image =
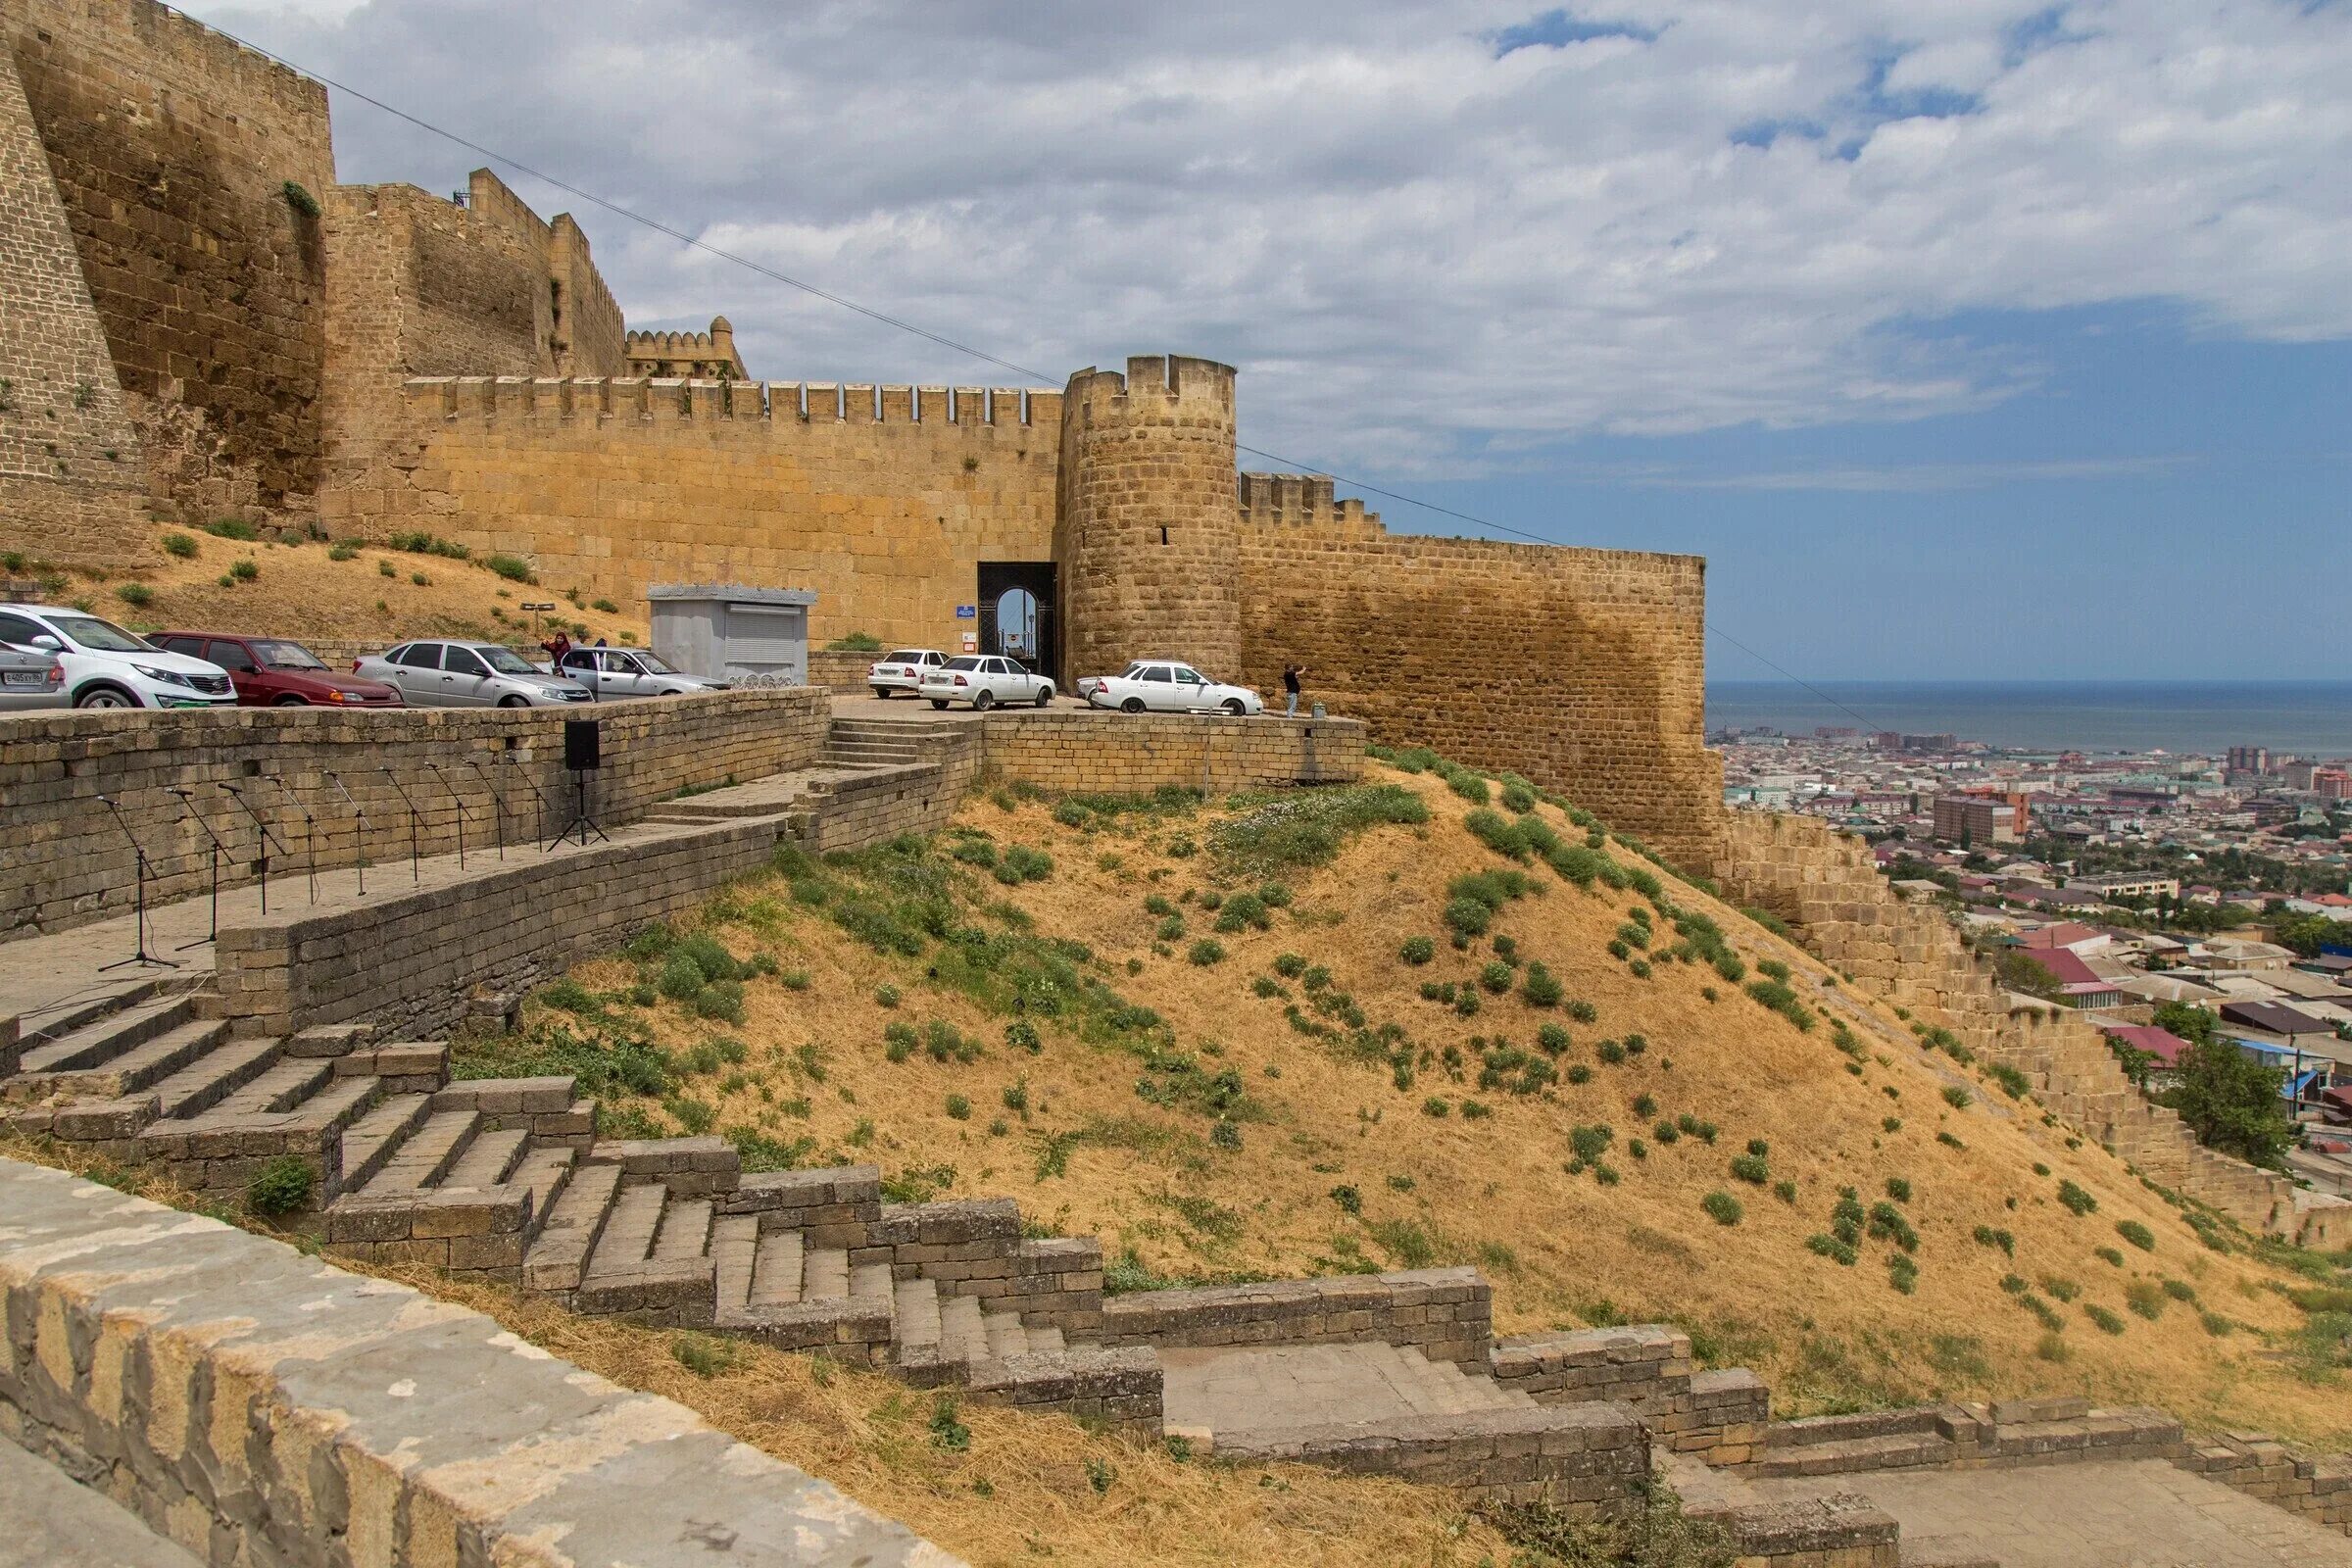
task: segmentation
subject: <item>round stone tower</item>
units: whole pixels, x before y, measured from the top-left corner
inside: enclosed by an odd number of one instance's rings
[[[1130,357],[1125,374],[1089,368],[1072,375],[1064,397],[1059,504],[1055,535],[1064,686],[1084,674],[1116,674],[1137,657],[1187,659],[1216,679],[1239,680],[1242,646],[1233,368],[1197,358]]]

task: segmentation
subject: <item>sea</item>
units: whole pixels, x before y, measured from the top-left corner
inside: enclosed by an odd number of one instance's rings
[[[2320,760],[2352,757],[2352,681],[1815,681],[1804,685],[1777,680],[1709,682],[1707,693],[1707,729],[1771,727],[1791,736],[1810,737],[1819,726],[1954,736],[2013,750],[2138,753],[2155,750],[2215,755],[2239,744]]]

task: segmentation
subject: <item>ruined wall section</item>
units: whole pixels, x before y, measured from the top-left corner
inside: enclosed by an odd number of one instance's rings
[[[319,200],[333,178],[325,90],[151,0],[0,0],[0,42],[13,57],[71,223],[73,238],[158,502],[191,518],[236,511],[302,512],[318,479],[321,436],[318,399],[325,352],[320,225],[286,193],[289,180]]]
[[[138,445],[118,387],[102,325],[82,278],[68,219],[11,58],[0,51],[0,544],[51,562],[118,566],[150,558],[155,548],[144,511],[145,475]]]
[[[1337,713],[1367,718],[1381,742],[1430,745],[1450,758],[1491,769],[1515,771],[1563,794],[1680,863],[1703,864],[1716,847],[1722,761],[1702,745],[1704,583],[1700,558],[1389,534],[1355,503],[1334,503],[1327,482],[1255,474],[1244,479],[1240,534],[1243,679],[1278,697],[1284,664],[1305,664],[1307,692]]]
[[[2253,1228],[2286,1230],[2296,1222],[2285,1179],[2202,1148],[2174,1112],[2147,1102],[2128,1079],[2098,1032],[2073,1014],[2012,1013],[1989,968],[1970,953],[1939,908],[1904,902],[1879,872],[1867,845],[1812,819],[1774,813],[1727,811],[1713,873],[1740,901],[1764,907],[1798,930],[1807,948],[1869,994],[1904,1006],[1924,1021],[1949,1030],[1977,1055],[2018,1068],[2048,1106],[2161,1184],[2205,1201]]]
[[[950,648],[974,623],[954,618],[955,606],[971,601],[978,562],[1052,559],[1061,395],[966,388],[661,380],[466,377],[408,381],[393,433],[349,450],[347,478],[321,502],[333,531],[377,538],[415,528],[533,562],[546,584],[633,605],[653,582],[719,581],[813,589],[812,642],[862,629],[888,639]]]
[[[1082,369],[1069,380],[1064,408],[1062,498],[1054,557],[1060,564],[1063,679],[1121,671],[1133,659],[1155,656],[1188,660],[1216,677],[1232,679],[1242,663],[1235,460],[1234,369],[1193,358],[1133,357],[1125,373]]]

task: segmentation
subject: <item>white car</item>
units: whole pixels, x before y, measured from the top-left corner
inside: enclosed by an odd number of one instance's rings
[[[1257,714],[1263,710],[1263,702],[1253,689],[1212,681],[1188,663],[1176,661],[1138,660],[1117,677],[1087,676],[1077,681],[1078,694],[1092,706],[1130,712],[1158,711],[1203,712],[1218,711],[1231,715]]]
[[[917,694],[929,700],[935,709],[945,709],[953,702],[968,702],[976,711],[1006,704],[1031,703],[1041,708],[1051,705],[1055,692],[1052,679],[1032,672],[1014,661],[1001,656],[967,655],[950,659],[943,664],[926,670],[918,681]]]
[[[903,691],[918,694],[921,677],[929,670],[946,664],[950,657],[943,652],[930,649],[901,649],[886,654],[869,667],[868,684],[876,698],[887,700],[894,692]]]
[[[67,699],[77,709],[232,708],[238,701],[226,669],[203,660],[164,651],[115,624],[79,611],[33,605],[0,604],[0,643],[23,652],[53,654],[64,670]]]
[[[706,693],[728,690],[728,682],[702,678],[678,670],[649,651],[607,647],[575,648],[565,651],[555,673],[586,686],[601,700]]]

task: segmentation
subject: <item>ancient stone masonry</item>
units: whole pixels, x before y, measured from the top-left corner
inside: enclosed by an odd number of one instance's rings
[[[2298,1208],[2286,1180],[2201,1147],[2174,1112],[2149,1102],[2128,1079],[2097,1032],[2075,1016],[2012,1011],[1988,967],[1970,954],[1940,909],[1901,901],[1878,871],[1865,846],[1810,819],[1753,812],[1729,812],[1716,873],[1742,900],[1762,906],[1799,930],[1808,948],[1870,994],[1902,1004],[1931,1024],[1950,1030],[1969,1051],[2022,1071],[2045,1104],[2161,1184],[2204,1201],[2258,1230],[2310,1237],[2319,1223]]]
[[[124,411],[102,326],[74,259],[72,230],[12,58],[0,49],[0,534],[40,540],[49,558],[66,561],[136,561],[151,553],[150,544],[126,552],[125,545],[140,529],[145,481],[139,443]]]
[[[73,252],[100,318],[156,498],[190,513],[283,507],[316,487],[322,437],[316,406],[324,353],[322,238],[316,208],[333,177],[324,90],[150,0],[7,0],[0,4],[0,43],[13,56],[73,229]]]

